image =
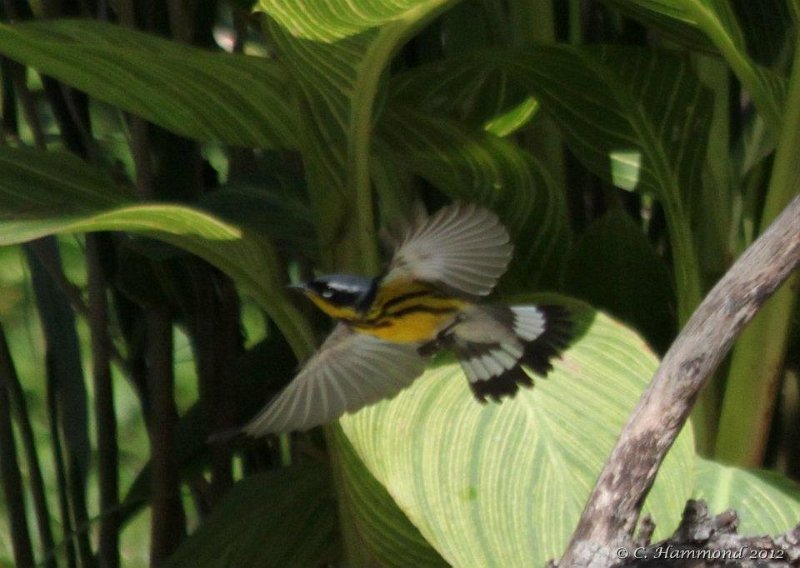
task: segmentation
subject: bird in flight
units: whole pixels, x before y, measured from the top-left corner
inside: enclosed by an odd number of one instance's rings
[[[479,303],[494,287],[507,268],[513,249],[507,230],[493,212],[475,205],[458,203],[444,207],[431,216],[421,215],[392,238],[394,249],[392,259],[382,274],[375,278],[345,274],[326,275],[296,286],[319,308],[339,323],[291,382],[242,430],[252,436],[307,429],[326,423],[378,401],[393,397],[422,374],[430,357],[442,350],[451,350],[459,360],[474,396],[482,403],[488,398],[498,401],[517,392],[520,385],[533,386],[533,380],[526,370],[544,377],[552,368],[551,360],[566,347],[571,327],[569,312],[559,305],[496,305]]]

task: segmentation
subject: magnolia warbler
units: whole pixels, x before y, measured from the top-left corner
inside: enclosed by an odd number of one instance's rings
[[[376,278],[351,275],[327,275],[297,286],[319,309],[340,322],[320,348],[307,362],[293,381],[243,429],[251,435],[310,429],[382,399],[393,397],[423,373],[428,358],[441,350],[452,350],[459,360],[474,395],[480,401],[515,395],[520,385],[533,386],[533,382],[522,366],[543,377],[552,367],[550,360],[565,348],[571,324],[567,310],[560,306],[519,305],[510,307],[478,304],[478,300],[491,292],[513,256],[509,234],[494,213],[473,205],[453,204],[428,217],[423,214],[393,238],[394,254],[386,270]]]

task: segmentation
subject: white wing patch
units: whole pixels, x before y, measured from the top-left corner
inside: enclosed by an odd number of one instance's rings
[[[513,328],[514,333],[521,339],[527,342],[533,341],[545,331],[546,327],[546,319],[544,313],[535,306],[515,306],[510,309],[514,315]]]
[[[499,376],[518,365],[523,349],[518,343],[514,342],[485,347],[486,351],[482,353],[460,358],[461,365],[469,382],[486,381]]]
[[[288,386],[242,430],[252,436],[307,429],[335,420],[347,412],[353,412],[384,398],[390,398],[409,385],[425,370],[425,360],[417,353],[415,345],[388,343],[372,336],[352,332],[345,325],[339,325]]]
[[[490,293],[498,280],[506,270],[512,255],[513,246],[507,231],[495,214],[488,210],[474,205],[455,204],[443,208],[431,217],[423,218],[408,229],[400,241],[384,280],[388,282],[398,279],[410,279],[441,284],[470,295],[484,296]]]

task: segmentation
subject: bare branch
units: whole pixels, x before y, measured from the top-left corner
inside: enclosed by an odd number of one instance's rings
[[[633,532],[643,504],[663,459],[687,420],[699,392],[727,352],[742,329],[754,316],[762,305],[800,264],[800,196],[797,196],[762,236],[746,250],[700,305],[668,351],[654,377],[625,426],[616,445],[597,482],[560,564],[564,566],[606,566],[615,563],[614,551],[619,547],[631,546]]]

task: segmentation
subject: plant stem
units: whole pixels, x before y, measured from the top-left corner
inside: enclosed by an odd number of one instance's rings
[[[743,333],[733,353],[725,396],[723,400],[719,438],[716,448],[716,456],[724,461],[747,466],[759,466],[763,458],[787,345],[790,325],[797,293],[798,276],[796,273],[775,295]],[[760,225],[765,229],[800,189],[800,130],[797,126],[800,122],[800,42],[796,42],[794,59],[782,130],[780,135],[765,205]]]
[[[64,533],[75,547],[76,558],[83,567],[94,566],[93,553],[89,536],[84,529],[88,524],[86,492],[86,481],[89,469],[90,453],[87,418],[87,396],[81,359],[80,344],[75,325],[75,317],[68,300],[32,251],[32,244],[24,246],[31,271],[31,279],[46,345],[47,399],[54,456],[57,468],[59,495]],[[36,242],[60,263],[58,244],[55,237],[46,237]],[[68,560],[73,560],[68,548]]]
[[[55,545],[50,524],[51,518],[39,456],[37,452],[35,438],[31,422],[24,391],[17,375],[13,373],[9,378],[10,382],[10,393],[22,446],[25,452],[28,470],[28,476],[41,546],[45,556],[40,564],[46,568],[57,568],[55,557]]]
[[[689,196],[686,210],[695,212],[693,225],[695,232],[693,240],[696,244],[697,264],[696,270],[701,282],[715,282],[732,263],[731,252],[729,248],[731,198],[729,172],[730,168],[729,101],[729,69],[722,60],[698,55],[695,60],[698,76],[705,86],[714,91],[714,110],[708,144],[708,176],[700,188]],[[692,422],[697,450],[705,456],[713,451],[717,432],[722,373],[717,373],[701,393],[694,409]],[[714,215],[707,216],[705,222],[697,223],[696,215],[698,211],[714,211]],[[680,323],[684,324],[691,311],[681,316]]]
[[[9,520],[13,552],[17,566],[34,566],[33,550],[26,518],[23,484],[18,462],[11,417],[10,391],[15,371],[3,329],[0,326],[0,476]]]
[[[119,507],[117,427],[113,396],[113,384],[110,362],[111,352],[108,331],[108,311],[106,297],[106,284],[101,265],[98,243],[105,236],[92,234],[86,237],[89,297],[89,317],[92,359],[92,372],[94,391],[95,429],[97,438],[98,468],[98,479],[101,517],[99,530],[98,559],[104,568],[114,568],[120,565],[119,546],[120,513]]]
[[[743,36],[738,29],[734,30],[726,29],[718,12],[701,2],[683,2],[686,8],[697,22],[699,26],[708,36],[726,60],[738,78],[751,96],[758,111],[774,132],[780,132],[782,123],[779,104],[763,79],[759,74],[759,70],[752,60],[747,57],[736,38]],[[732,14],[726,14],[725,23],[729,26],[733,26],[736,21]],[[725,7],[725,3],[720,3],[721,9]]]
[[[177,411],[174,400],[173,345],[171,322],[167,314],[152,309],[147,311],[147,358],[148,368],[147,379],[152,403],[149,430],[151,449],[151,494],[152,512],[150,549],[151,564],[155,566],[165,561],[178,546],[185,534],[185,517],[180,494],[180,476],[173,446],[175,429],[177,424]]]

